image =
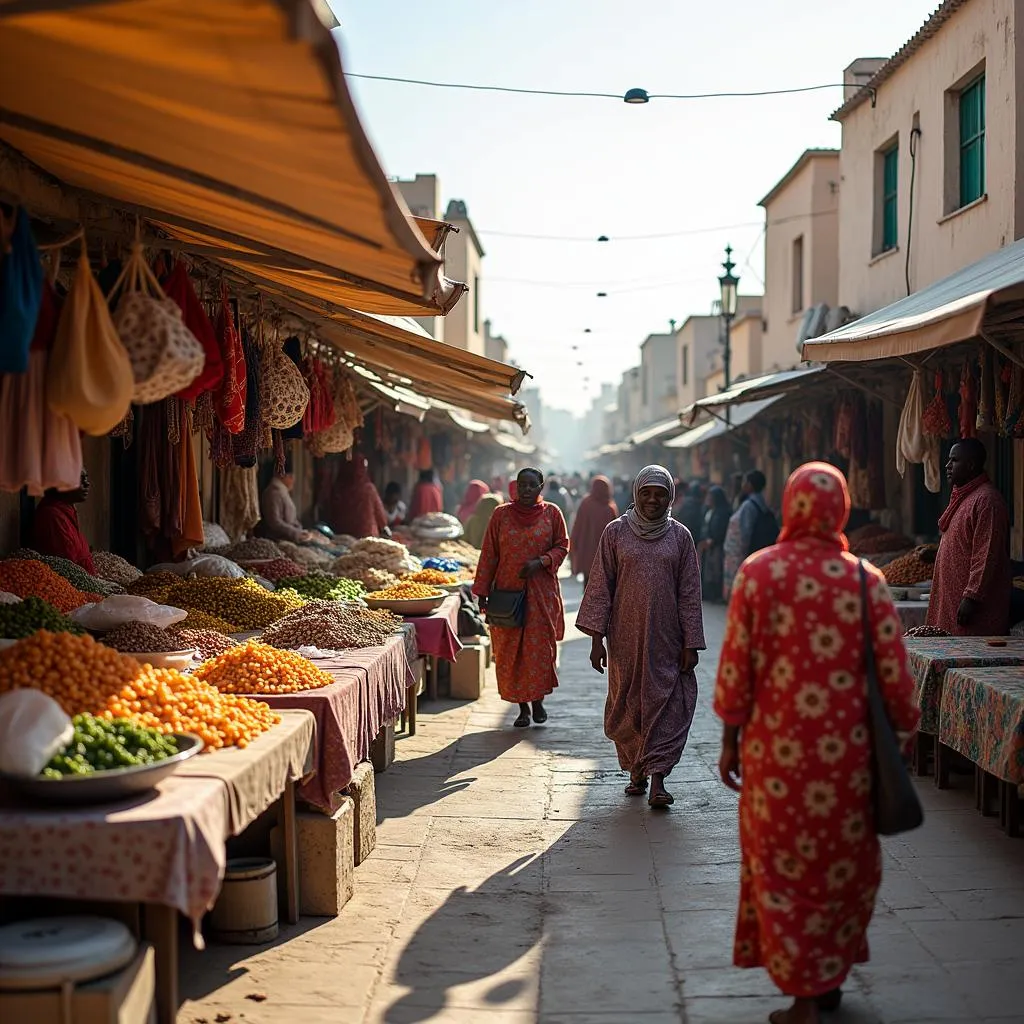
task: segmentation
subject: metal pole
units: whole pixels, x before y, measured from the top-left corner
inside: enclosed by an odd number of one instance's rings
[[[724,380],[724,390],[728,391],[731,384],[731,316],[726,313],[723,316],[725,328],[723,360]],[[728,430],[730,424],[730,408],[726,405],[726,425]]]

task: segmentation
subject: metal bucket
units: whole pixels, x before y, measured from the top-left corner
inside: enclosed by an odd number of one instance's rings
[[[277,869],[275,862],[268,858],[249,857],[227,861],[224,881],[218,898],[208,917],[208,924],[211,937],[228,944],[263,944],[277,937],[279,929],[278,914]]]

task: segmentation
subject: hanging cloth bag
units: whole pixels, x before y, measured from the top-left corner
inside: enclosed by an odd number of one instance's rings
[[[262,421],[272,429],[283,430],[290,428],[301,421],[309,403],[310,393],[301,372],[294,362],[286,355],[281,344],[274,342],[264,347],[261,363],[260,406]]]
[[[133,242],[131,255],[111,293],[124,288],[114,316],[114,323],[130,358],[135,382],[132,401],[141,405],[157,402],[187,388],[202,373],[205,361],[204,347],[183,322],[181,309],[166,296],[144,257],[141,243]]]
[[[224,366],[214,329],[194,289],[185,262],[178,260],[169,274],[162,282],[164,293],[180,308],[184,324],[202,346],[204,353],[204,365],[200,374],[185,388],[175,396],[185,401],[192,401],[205,392],[218,389],[224,379]]]
[[[5,223],[0,215],[0,373],[24,373],[28,370],[29,352],[38,319],[42,297],[43,271],[32,233],[28,214],[20,206],[15,214],[13,228],[8,239]]]
[[[83,432],[95,436],[107,434],[124,418],[130,408],[134,383],[131,361],[111,319],[105,298],[90,268],[84,238],[80,259],[60,316],[47,374],[47,401],[53,413],[66,416]]]

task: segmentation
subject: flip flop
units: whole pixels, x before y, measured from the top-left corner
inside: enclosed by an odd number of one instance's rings
[[[632,796],[638,796],[646,793],[648,786],[648,779],[645,777],[639,780],[635,780],[631,777],[630,782],[624,789],[625,795]]]
[[[665,809],[674,804],[674,799],[670,793],[664,791],[659,793],[653,794],[649,797],[648,801],[649,807],[656,809]]]

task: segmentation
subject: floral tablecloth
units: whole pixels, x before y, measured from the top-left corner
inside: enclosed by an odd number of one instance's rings
[[[996,638],[1003,646],[993,647],[989,638],[967,637],[907,637],[904,641],[908,655],[910,667],[915,677],[916,695],[921,711],[920,731],[932,735],[939,734],[940,706],[944,678],[951,669],[1024,665],[1024,638]]]
[[[1007,782],[1018,784],[1024,783],[1024,666],[1011,667],[950,670],[946,675],[941,702],[940,741],[988,772]]]
[[[201,948],[200,921],[218,894],[224,873],[228,811],[226,786],[220,779],[173,775],[162,782],[154,793],[99,807],[59,808],[25,806],[0,797],[0,894],[120,902],[161,903],[175,908],[192,921],[194,942]]]

